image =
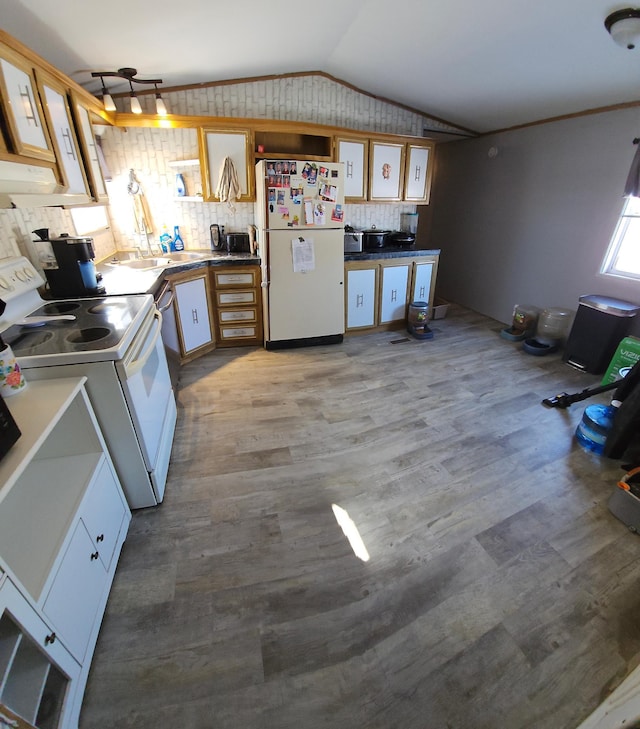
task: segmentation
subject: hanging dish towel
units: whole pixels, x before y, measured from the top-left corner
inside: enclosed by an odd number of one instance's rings
[[[231,210],[235,210],[235,202],[239,197],[241,193],[240,186],[236,170],[233,162],[230,157],[226,157],[222,165],[218,185],[216,191],[216,196],[222,202],[227,202]]]
[[[129,177],[129,182],[127,188],[128,192],[132,197],[133,209],[133,213],[135,224],[135,232],[143,236],[147,236],[153,232],[153,222],[146,198],[139,182],[136,177],[134,170],[130,168]]]

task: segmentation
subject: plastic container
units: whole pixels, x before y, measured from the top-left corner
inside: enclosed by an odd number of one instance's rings
[[[524,305],[515,305],[513,313],[513,317],[511,326],[502,330],[500,335],[504,338],[511,341],[521,341],[532,336],[535,331],[540,311],[537,307]]]
[[[596,404],[586,407],[581,420],[577,427],[575,435],[578,442],[583,448],[599,455],[603,455],[606,439],[611,429],[616,411],[612,406]]]
[[[412,336],[418,339],[429,339],[433,338],[433,333],[428,326],[428,303],[423,301],[414,301],[409,304],[408,317],[408,323],[407,330]]]
[[[184,242],[180,234],[179,230],[179,226],[175,225],[174,228],[174,234],[172,242],[172,249],[175,251],[183,251],[185,247]]]
[[[417,233],[418,221],[418,213],[400,213],[400,231],[403,232],[410,233],[414,235]]]
[[[561,343],[566,337],[569,330],[574,312],[568,309],[554,307],[543,310],[539,317],[534,338],[540,343],[555,346]]]
[[[175,179],[175,190],[176,196],[181,197],[186,196],[186,187],[184,179],[182,174],[178,173]]]
[[[170,234],[166,225],[164,225],[162,231],[161,235],[159,236],[160,246],[163,253],[166,253],[172,250],[172,242],[173,242],[171,234]]]

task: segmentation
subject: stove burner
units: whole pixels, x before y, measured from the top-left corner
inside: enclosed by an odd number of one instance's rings
[[[82,305],[77,302],[68,302],[60,301],[46,304],[41,308],[39,313],[43,315],[50,314],[64,314],[79,309]]]
[[[94,327],[90,328],[87,328],[75,330],[65,338],[67,341],[73,344],[83,344],[89,342],[93,342],[105,338],[111,334],[111,330],[105,327]]]
[[[127,309],[128,305],[126,301],[112,300],[102,300],[101,302],[92,306],[87,309],[87,312],[93,314],[101,314],[119,309]]]
[[[32,350],[36,351],[38,347],[50,340],[54,337],[54,332],[44,331],[33,332],[32,330],[20,331],[16,338],[11,340],[10,345],[14,350],[14,352],[19,351],[21,355],[27,354]]]

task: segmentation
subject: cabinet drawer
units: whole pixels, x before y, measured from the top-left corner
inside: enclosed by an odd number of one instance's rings
[[[235,291],[223,292],[217,291],[216,294],[218,305],[222,306],[232,304],[256,304],[257,299],[255,290],[249,291]]]
[[[223,309],[218,312],[219,316],[219,321],[221,325],[226,323],[235,322],[257,322],[257,310],[253,308],[248,308],[246,309]]]
[[[255,326],[248,326],[244,327],[221,327],[220,329],[222,340],[255,338],[257,335],[257,330]]]
[[[255,276],[253,271],[240,273],[236,272],[231,273],[215,272],[214,274],[216,287],[247,286],[255,286]]]

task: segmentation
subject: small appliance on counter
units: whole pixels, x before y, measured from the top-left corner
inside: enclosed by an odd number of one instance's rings
[[[363,238],[364,234],[363,231],[358,231],[349,225],[346,225],[344,231],[344,252],[346,253],[363,252]]]
[[[386,240],[391,231],[387,230],[379,230],[374,227],[370,229],[363,231],[363,241],[365,250],[374,250],[383,248],[386,244]]]
[[[217,224],[210,224],[210,234],[211,248],[213,252],[226,250],[226,239],[224,235],[224,227]]]
[[[42,246],[46,245],[46,251],[40,258],[51,294],[57,298],[74,298],[100,295],[105,293],[105,288],[99,285],[102,275],[96,272],[94,261],[95,257],[92,238],[84,237],[75,237],[64,234],[57,238],[50,238],[48,229],[37,229],[32,232],[40,238],[35,242]]]
[[[391,247],[405,249],[413,248],[415,244],[415,234],[407,231],[396,231],[398,232],[393,232],[388,235],[385,240],[385,247]]]
[[[414,236],[417,234],[418,222],[418,213],[401,213],[400,218],[400,231],[413,234]]]
[[[226,234],[226,248],[227,252],[250,252],[249,234],[247,233],[232,232]]]

